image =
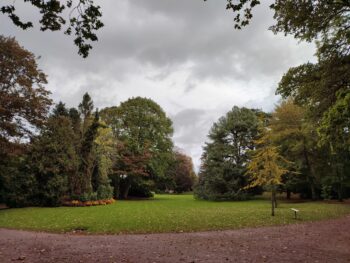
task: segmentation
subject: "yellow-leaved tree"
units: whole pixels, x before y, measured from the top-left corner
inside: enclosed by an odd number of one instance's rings
[[[271,188],[271,198],[272,210],[271,215],[274,216],[275,214],[275,208],[277,207],[276,196],[276,192],[277,188],[282,182],[282,176],[289,171],[285,168],[289,162],[284,158],[280,155],[278,148],[271,143],[270,134],[270,130],[264,127],[262,130],[263,135],[260,139],[256,140],[257,148],[254,152],[251,160],[247,167],[247,173],[250,177],[251,181],[245,188],[250,188],[258,186],[265,186]]]

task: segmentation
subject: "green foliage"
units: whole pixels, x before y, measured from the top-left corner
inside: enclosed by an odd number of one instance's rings
[[[74,144],[74,132],[69,118],[64,116],[52,116],[48,121],[40,136],[35,139],[32,144],[29,156],[29,162],[28,164],[37,181],[37,187],[36,198],[41,205],[49,205],[47,206],[58,205],[61,203],[63,197],[75,191],[76,181],[76,175],[78,171],[79,159]]]
[[[326,147],[318,147],[317,145],[319,138],[314,120],[308,116],[306,109],[295,104],[292,99],[287,99],[277,106],[272,115],[269,127],[271,130],[271,139],[274,145],[279,146],[281,156],[293,162],[287,168],[293,172],[297,172],[298,175],[291,173],[286,174],[283,178],[284,185],[287,190],[291,190],[299,192],[306,196],[310,194],[311,198],[315,199],[319,198],[318,193],[320,190],[320,178],[323,172],[329,171],[329,168],[323,160],[328,158]],[[305,188],[300,184],[306,184]]]
[[[113,169],[115,174],[122,176],[126,175],[127,179],[123,181],[123,187],[120,187],[120,193],[121,197],[126,198],[130,188],[130,184],[139,177],[148,177],[153,178],[163,177],[171,159],[173,145],[171,138],[173,130],[172,123],[160,106],[150,99],[136,97],[128,100],[122,103],[117,107],[107,108],[101,111],[102,120],[111,128],[118,143],[117,148],[118,154]]]
[[[8,207],[22,207],[27,206],[33,204],[33,196],[36,191],[37,187],[36,178],[31,174],[26,165],[26,160],[22,158],[16,157],[18,158],[11,158],[6,159],[4,163],[0,165],[0,172],[2,184],[2,197],[4,201]]]
[[[108,184],[102,184],[98,186],[97,193],[97,199],[101,200],[102,199],[111,199],[113,196],[113,187]]]
[[[216,123],[212,127],[208,137],[212,141],[206,144],[202,158],[201,170],[199,174],[199,180],[195,190],[196,197],[209,200],[242,200],[247,198],[248,194],[242,188],[247,185],[247,177],[245,176],[246,166],[250,159],[248,154],[249,150],[254,149],[254,140],[258,133],[258,118],[254,112],[246,108],[241,108],[235,107]]]
[[[332,142],[333,150],[345,150],[350,154],[350,91],[344,91],[338,92],[337,96],[337,100],[335,104],[328,110],[324,117],[319,129],[321,136],[321,144],[324,144],[328,142]]]
[[[55,107],[53,110],[53,114],[51,114],[55,117],[62,116],[68,117],[69,115],[68,109],[66,108],[64,103],[60,101]]]
[[[94,142],[98,134],[98,129],[100,126],[99,119],[99,115],[96,110],[95,116],[91,124],[83,135],[83,136],[80,148],[80,158],[81,158],[79,170],[80,174],[80,180],[81,184],[78,190],[77,194],[82,193],[88,193],[92,192],[92,177],[94,169],[94,154],[93,152]]]
[[[145,180],[139,179],[137,180],[133,180],[131,184],[129,192],[129,196],[143,198],[148,198],[153,197],[153,193],[149,190],[152,188],[153,184],[154,183],[150,180]]]

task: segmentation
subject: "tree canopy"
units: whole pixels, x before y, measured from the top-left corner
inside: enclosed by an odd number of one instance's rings
[[[47,83],[46,76],[38,67],[34,54],[22,48],[14,38],[9,38],[0,36],[0,147],[0,154],[12,152],[13,150],[10,146],[16,141],[23,139],[28,139],[32,136],[36,129],[42,126],[47,116],[48,111],[51,104],[51,99],[47,96],[51,93],[45,89],[45,84]]]
[[[126,199],[132,181],[138,180],[142,177],[156,178],[164,176],[171,157],[173,144],[171,138],[173,132],[172,123],[160,106],[152,100],[146,98],[136,97],[123,102],[119,106],[104,109],[101,113],[102,118],[112,130],[118,142],[118,158],[114,169],[117,174],[124,177],[126,185],[122,191],[122,196]]]
[[[212,127],[208,136],[210,142],[206,143],[202,157],[202,161],[198,184],[195,190],[196,195],[200,198],[212,200],[221,200],[230,199],[237,200],[246,198],[246,194],[242,189],[247,183],[247,177],[245,176],[246,166],[250,158],[248,152],[254,149],[254,141],[258,133],[258,117],[252,110],[245,108],[240,108],[235,106],[232,110],[228,112],[225,116],[220,118]]]

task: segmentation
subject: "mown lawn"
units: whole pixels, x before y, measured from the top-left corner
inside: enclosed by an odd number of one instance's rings
[[[30,208],[10,209],[0,210],[0,227],[55,232],[68,232],[78,229],[83,229],[87,233],[143,233],[166,232],[182,232],[231,229],[287,224],[326,219],[339,217],[350,213],[350,205],[328,204],[320,202],[299,203],[295,204],[281,202],[274,218],[270,216],[270,203],[266,200],[258,200],[235,202],[211,202],[194,200],[192,195],[157,195],[154,199],[138,201],[118,201],[112,205],[89,207]],[[300,220],[293,219],[292,207],[300,209]]]

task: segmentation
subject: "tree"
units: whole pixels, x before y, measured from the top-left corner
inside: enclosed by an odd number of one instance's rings
[[[58,31],[62,30],[62,27],[66,25],[67,21],[63,14],[66,9],[70,9],[69,14],[69,24],[63,33],[70,35],[74,29],[75,38],[74,42],[78,49],[78,53],[85,58],[88,56],[89,52],[92,47],[89,41],[97,41],[98,39],[95,32],[104,26],[100,19],[101,15],[100,6],[94,4],[94,1],[90,0],[79,0],[75,1],[71,0],[62,1],[54,0],[45,1],[27,0],[23,2],[28,2],[39,11],[41,18],[39,21],[41,31]],[[33,21],[24,22],[18,15],[17,16],[15,3],[10,4],[1,5],[1,9],[2,14],[7,15],[13,24],[24,30],[33,27]]]
[[[97,131],[96,139],[94,141],[94,147],[93,151],[94,159],[94,166],[92,174],[91,182],[93,191],[97,193],[97,199],[109,199],[113,197],[113,189],[110,184],[109,174],[111,174],[113,165],[113,161],[115,161],[117,153],[116,148],[116,141],[111,129],[106,126],[103,122],[100,122],[100,125]]]
[[[169,163],[171,157],[173,144],[172,143],[171,136],[173,131],[172,127],[172,123],[160,106],[150,99],[136,97],[128,100],[122,103],[117,107],[106,108],[101,113],[102,119],[112,130],[118,142],[118,155],[114,170],[116,175],[120,177],[121,197],[126,198],[132,183],[144,177],[148,177],[153,179],[164,175]]]
[[[81,135],[81,120],[82,122],[79,111],[75,108],[70,108],[68,113],[72,123],[73,129],[77,137],[80,139]]]
[[[319,165],[325,162],[322,159],[325,148],[320,149],[317,145],[319,137],[316,128],[316,124],[311,121],[313,120],[308,119],[306,110],[295,104],[291,98],[287,100],[283,101],[278,105],[273,113],[269,126],[272,143],[276,146],[280,146],[280,151],[282,155],[292,161],[294,166],[289,168],[300,173],[297,179],[293,174],[287,174],[285,179],[293,183],[286,185],[301,184],[305,176],[306,178],[308,187],[311,192],[311,196],[313,200],[317,199],[317,188],[320,184],[320,178],[321,170],[326,167]]]
[[[67,117],[69,116],[69,112],[67,108],[66,108],[64,103],[60,101],[55,107],[53,110],[53,116],[63,116]]]
[[[9,207],[22,207],[26,206],[33,205],[33,197],[37,190],[37,184],[35,176],[31,172],[28,166],[28,161],[26,156],[21,156],[17,155],[10,158],[6,158],[6,163],[0,164],[1,184],[0,192],[1,196],[1,202],[5,203]]]
[[[0,150],[0,154],[3,158],[4,154],[9,154],[14,152],[13,147],[15,141],[27,140],[31,137],[36,129],[42,126],[47,116],[51,101],[48,97],[49,93],[43,86],[47,83],[45,74],[38,68],[34,55],[20,46],[14,38],[7,38],[0,35]]]
[[[31,146],[29,157],[29,164],[31,173],[36,177],[37,189],[34,194],[33,198],[36,204],[48,206],[53,206],[60,205],[64,197],[67,197],[75,191],[74,187],[79,166],[79,156],[75,149],[74,132],[69,118],[65,116],[60,115],[50,117],[39,137],[35,138]]]
[[[350,177],[349,173],[350,165],[350,98],[350,92],[341,91],[337,95],[337,101],[325,114],[319,127],[319,132],[321,136],[320,145],[323,146],[330,146],[330,158],[333,168],[332,173],[332,177],[327,176],[328,181],[331,181],[330,186],[334,188],[337,193],[339,201],[343,199],[345,187],[346,184],[350,185]]]
[[[254,112],[246,108],[239,108],[235,106],[232,110],[227,113],[226,116],[220,118],[218,122],[213,124],[208,136],[211,141],[205,145],[202,160],[198,183],[195,189],[195,195],[199,198],[213,200],[238,200],[247,198],[247,192],[242,190],[247,185],[247,177],[245,176],[246,166],[249,161],[249,151],[255,149],[254,141],[258,133],[258,118]]]
[[[277,186],[282,183],[282,176],[289,171],[283,167],[289,162],[280,155],[277,147],[272,145],[271,142],[269,131],[266,130],[262,132],[263,136],[256,141],[257,145],[257,149],[254,151],[253,156],[251,160],[247,166],[247,174],[251,176],[250,179],[250,183],[245,187],[248,188],[259,186],[266,186],[270,188],[272,193],[271,196],[271,208],[272,206],[271,215],[274,216],[275,214],[275,209],[277,206],[276,198],[276,194]]]
[[[89,94],[87,92],[83,95],[83,99],[82,101],[79,105],[78,107],[80,115],[82,116],[83,123],[82,127],[82,131],[81,132],[83,137],[84,134],[87,130],[91,123],[91,117],[93,112],[94,106],[93,102]]]
[[[176,191],[174,192],[180,193],[193,190],[193,186],[196,180],[196,176],[195,174],[191,157],[190,157],[185,154],[175,150],[174,155],[174,160],[169,167],[167,171],[167,178],[172,182],[172,186],[170,186],[170,189]]]
[[[80,148],[80,157],[81,159],[79,171],[80,171],[80,182],[76,194],[90,194],[93,192],[92,183],[92,177],[94,169],[94,158],[95,158],[93,150],[94,150],[94,142],[98,134],[98,130],[100,126],[99,119],[99,114],[96,110],[94,118],[91,124],[86,131],[83,136]]]

